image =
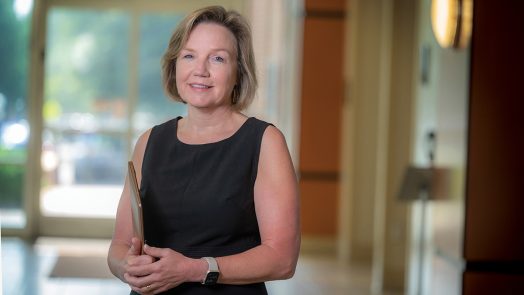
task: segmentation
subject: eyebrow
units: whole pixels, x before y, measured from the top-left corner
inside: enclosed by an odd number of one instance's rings
[[[211,48],[210,50],[211,52],[215,52],[222,51],[228,53],[230,55],[234,54],[232,53],[234,52],[230,52],[228,49],[224,48]],[[193,52],[197,52],[195,51],[197,50],[186,47],[182,47],[181,50],[181,51],[183,50]]]

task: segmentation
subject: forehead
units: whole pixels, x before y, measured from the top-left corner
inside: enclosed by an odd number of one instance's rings
[[[184,47],[189,48],[196,46],[202,46],[213,49],[223,49],[230,50],[234,52],[236,51],[237,43],[236,37],[234,35],[230,30],[223,25],[211,22],[205,22],[199,24],[192,29],[190,33],[187,41]]]

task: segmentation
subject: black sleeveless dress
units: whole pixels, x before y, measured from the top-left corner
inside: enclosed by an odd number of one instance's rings
[[[142,168],[141,192],[143,205],[144,228],[146,243],[151,246],[163,248],[170,248],[192,258],[208,256],[217,257],[235,254],[251,249],[261,243],[254,203],[254,188],[263,133],[269,124],[252,117],[247,119],[237,132],[230,137],[214,143],[192,145],[178,141],[177,134],[178,117],[153,128],[146,147]],[[212,286],[205,286],[199,283],[185,283],[162,294],[243,294],[267,294],[264,283],[244,285],[233,285],[219,284]]]

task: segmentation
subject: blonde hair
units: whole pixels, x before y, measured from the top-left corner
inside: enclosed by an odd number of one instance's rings
[[[172,35],[167,49],[162,59],[162,80],[165,91],[170,97],[176,101],[183,101],[178,91],[176,83],[176,61],[181,50],[187,41],[192,30],[200,23],[215,23],[223,26],[232,32],[236,39],[237,43],[237,79],[236,84],[231,94],[231,103],[234,108],[241,111],[250,105],[254,98],[257,87],[257,82],[255,61],[250,27],[246,19],[237,12],[232,10],[228,11],[220,6],[209,6],[195,11],[183,19]]]

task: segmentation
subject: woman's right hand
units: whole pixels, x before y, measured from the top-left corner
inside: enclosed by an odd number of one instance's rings
[[[129,270],[130,269],[137,266],[150,264],[154,262],[155,258],[151,256],[147,255],[141,255],[142,250],[140,240],[134,237],[131,241],[131,246],[126,254],[125,258],[124,267],[124,277],[134,277],[138,275]],[[127,282],[132,288],[133,286]]]
[[[141,244],[138,238],[134,237],[133,237],[131,241],[131,246],[128,251],[126,256],[129,258],[129,257],[133,257],[140,256],[141,252]]]

